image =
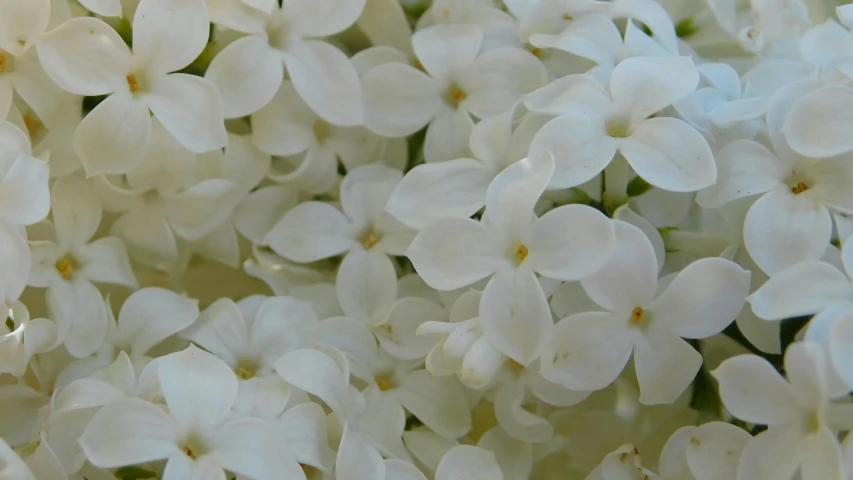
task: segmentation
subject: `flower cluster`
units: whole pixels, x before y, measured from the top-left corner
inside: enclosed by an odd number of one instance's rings
[[[853,19],[853,7],[795,0],[67,0],[0,0],[0,303],[8,313],[0,328],[0,478],[14,480],[795,480],[853,480]]]

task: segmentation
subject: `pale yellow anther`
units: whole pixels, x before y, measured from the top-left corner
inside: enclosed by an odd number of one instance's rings
[[[380,391],[384,392],[396,387],[396,384],[393,378],[390,374],[385,375],[381,375],[375,378],[376,383]]]
[[[75,269],[74,261],[67,257],[64,257],[56,262],[55,267],[62,277],[67,280],[71,279],[72,276]]]
[[[566,21],[570,21],[573,20],[573,16],[567,13],[565,13],[562,15],[562,19]]]
[[[7,66],[7,58],[5,53],[0,52],[0,73],[4,72],[6,70]]]
[[[458,104],[459,102],[463,101],[467,98],[467,94],[463,90],[458,87],[454,86],[449,91],[448,97],[454,102]]]
[[[542,51],[541,49],[536,47],[532,47],[530,50],[531,53],[535,56],[539,58],[543,57],[542,56]]]
[[[235,374],[239,377],[244,380],[248,380],[254,377],[254,373],[248,369],[247,369],[243,367],[237,367],[235,370]]]
[[[799,194],[809,189],[809,186],[804,182],[801,181],[791,188],[792,193],[797,194]]]
[[[364,236],[361,241],[362,245],[366,250],[370,249],[378,243],[382,239],[375,233],[371,232]]]
[[[184,446],[182,449],[183,453],[185,453],[189,458],[194,460],[198,457],[192,448],[188,446]]]
[[[641,307],[637,306],[632,311],[631,316],[631,320],[634,324],[638,324],[642,319],[644,315],[645,311]]]
[[[43,129],[43,123],[36,117],[32,113],[28,113],[23,116],[23,120],[29,134],[32,139]]]
[[[629,130],[630,126],[627,120],[619,118],[608,120],[605,126],[607,135],[613,138],[624,138],[629,136]]]
[[[519,262],[523,262],[529,254],[529,250],[524,244],[518,246],[516,250],[515,255]]]
[[[18,45],[22,47],[26,45],[26,39],[20,38],[18,38],[17,41]]]
[[[325,142],[331,136],[332,132],[332,128],[330,124],[320,119],[315,121],[313,128],[313,132],[317,141],[321,144]]]
[[[137,78],[135,74],[131,74],[126,76],[126,80],[129,86],[130,92],[135,93],[139,92],[141,89]]]

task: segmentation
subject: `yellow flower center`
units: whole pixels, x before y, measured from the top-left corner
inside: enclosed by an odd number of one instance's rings
[[[624,138],[629,136],[629,124],[627,120],[623,119],[612,119],[606,122],[606,132],[608,136],[615,138]]]
[[[529,250],[524,244],[518,246],[515,252],[515,255],[519,262],[523,262],[529,254]]]
[[[313,131],[318,143],[322,144],[331,136],[332,132],[330,124],[326,122],[321,119],[315,121],[313,127]]]
[[[645,312],[641,307],[638,306],[633,309],[631,314],[631,318],[630,318],[632,323],[637,324],[642,320]]]
[[[798,182],[798,183],[791,188],[792,193],[797,194],[799,194],[809,189],[809,187],[805,182],[801,181]]]
[[[396,383],[393,378],[391,374],[387,374],[381,375],[375,378],[376,383],[379,389],[384,392],[396,387]]]
[[[126,76],[126,80],[131,93],[137,93],[142,90],[137,77],[135,74],[130,74]]]
[[[374,246],[381,240],[380,236],[373,232],[370,232],[364,236],[361,241],[362,246],[367,250],[371,249]]]
[[[70,280],[73,274],[77,267],[77,262],[72,258],[68,256],[62,258],[56,262],[55,267],[62,277],[67,280]]]

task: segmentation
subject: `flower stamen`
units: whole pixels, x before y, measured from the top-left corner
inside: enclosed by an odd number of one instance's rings
[[[632,311],[630,319],[632,323],[637,324],[641,323],[640,322],[643,318],[645,311],[641,307],[637,306]]]
[[[792,193],[797,194],[799,194],[809,189],[809,187],[805,182],[801,181],[791,188]]]
[[[76,267],[76,262],[72,259],[66,256],[62,258],[56,262],[55,267],[62,277],[67,280],[70,280]]]
[[[523,245],[519,245],[515,252],[515,255],[519,262],[523,262],[529,254],[529,250],[526,246],[522,244]]]
[[[130,74],[126,76],[126,80],[128,84],[131,93],[137,93],[142,89],[135,74]]]

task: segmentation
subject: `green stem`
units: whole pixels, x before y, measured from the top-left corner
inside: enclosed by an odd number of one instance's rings
[[[627,191],[631,169],[626,160],[619,155],[617,155],[604,170],[604,194],[603,199],[606,211],[611,215],[620,206],[628,202],[628,195]]]

